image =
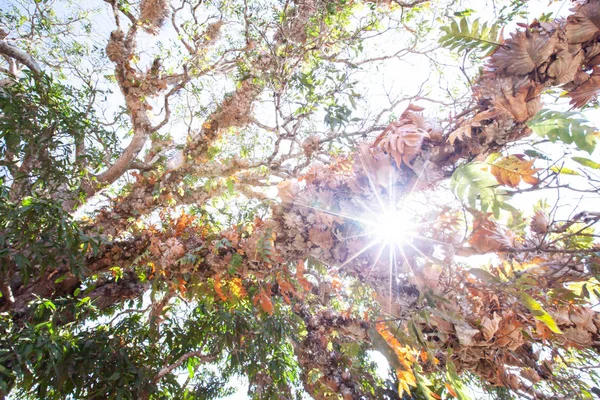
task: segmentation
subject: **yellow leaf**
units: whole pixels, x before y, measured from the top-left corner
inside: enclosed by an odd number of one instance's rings
[[[242,282],[241,278],[234,278],[230,283],[230,289],[233,295],[238,298],[242,298],[247,296],[247,294],[246,290],[243,285]]]
[[[538,169],[532,167],[535,160],[524,160],[522,156],[518,155],[511,155],[500,160],[491,166],[491,172],[496,178],[500,184],[515,188],[519,185],[521,181],[534,185],[538,183],[538,179],[534,175]]]

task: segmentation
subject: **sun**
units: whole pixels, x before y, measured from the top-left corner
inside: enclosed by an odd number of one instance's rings
[[[393,247],[401,247],[407,244],[415,234],[414,218],[407,212],[397,208],[392,208],[383,211],[368,219],[363,222],[364,227],[375,239],[379,243]]]

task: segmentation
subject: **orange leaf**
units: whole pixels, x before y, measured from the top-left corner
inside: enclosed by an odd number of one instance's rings
[[[310,291],[312,287],[311,283],[305,278],[304,273],[305,270],[304,266],[304,262],[305,261],[301,260],[297,263],[296,270],[296,275],[298,283],[300,284],[305,291]]]
[[[222,301],[227,301],[228,298],[225,295],[222,290],[222,284],[220,276],[216,276],[214,279],[214,289],[216,293]]]
[[[179,279],[178,282],[178,288],[181,294],[184,295],[186,294],[187,290],[186,286],[186,282],[182,279]]]
[[[289,294],[295,295],[295,291],[294,288],[289,282],[282,278],[280,274],[278,274],[277,277],[277,281],[279,288],[279,290],[283,297],[286,302],[286,303],[290,304],[290,298],[288,294]]]
[[[383,322],[376,322],[376,329],[378,332],[391,348],[397,356],[400,363],[407,369],[412,369],[412,364],[417,360],[412,353],[412,348],[403,346],[390,331],[386,324]]]
[[[421,350],[420,355],[421,359],[424,363],[427,362],[428,358],[428,355],[426,351],[425,350]]]
[[[262,310],[266,312],[267,314],[272,315],[273,313],[273,305],[271,299],[267,293],[263,290],[261,290],[254,298],[253,302],[255,306],[256,305],[258,304]]]
[[[456,398],[457,397],[457,393],[455,391],[449,383],[445,383],[445,386],[451,396]]]

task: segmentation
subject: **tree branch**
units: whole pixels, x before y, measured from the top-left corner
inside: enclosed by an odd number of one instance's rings
[[[38,64],[30,55],[5,41],[6,40],[0,40],[0,54],[3,54],[16,60],[22,64],[28,67],[34,74],[36,78],[40,76],[42,72],[41,68]]]

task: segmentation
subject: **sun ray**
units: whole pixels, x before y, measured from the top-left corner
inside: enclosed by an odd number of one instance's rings
[[[347,240],[356,238],[368,236],[372,236],[373,234],[373,232],[364,232],[364,233],[356,235],[350,236],[343,238],[343,240]]]
[[[352,220],[363,223],[368,223],[368,221],[364,219],[347,215],[330,211],[331,210],[326,210],[318,207],[312,206],[306,204],[300,203],[295,202],[294,204],[319,211],[336,216],[342,217],[343,218]]]
[[[383,201],[381,199],[378,192],[377,188],[373,182],[370,175],[369,171],[364,162],[360,153],[358,157],[362,165],[372,190],[374,193],[382,210],[384,209]]]
[[[368,279],[369,278],[372,271],[376,264],[378,263],[381,256],[386,246],[383,244],[382,244],[375,259],[375,260],[370,267],[365,277],[365,279]]]
[[[376,244],[379,242],[375,240],[374,240],[366,246],[349,259],[339,266],[338,270],[342,268],[350,262],[368,250]]]

